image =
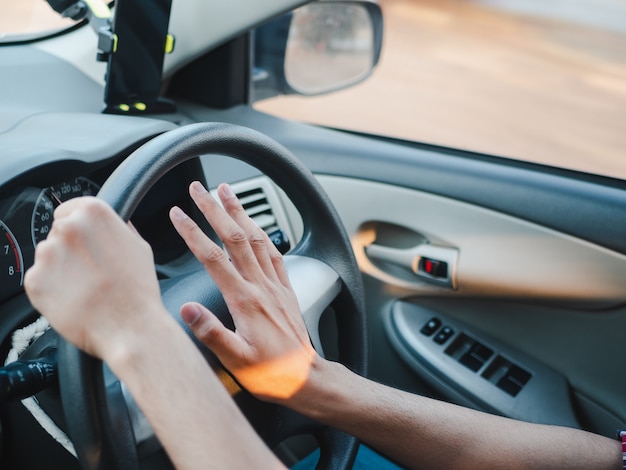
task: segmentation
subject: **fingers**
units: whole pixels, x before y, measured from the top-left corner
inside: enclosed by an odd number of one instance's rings
[[[93,196],[83,196],[66,201],[57,207],[54,212],[54,219],[48,239],[54,239],[57,234],[61,235],[67,241],[76,243],[80,239],[86,246],[97,242],[92,232],[106,227],[115,226],[122,231],[128,230],[136,240],[141,242],[140,246],[145,251],[151,251],[151,247],[142,237],[130,221],[125,224],[111,206],[104,201]]]
[[[272,282],[279,282],[287,287],[291,286],[280,254],[265,232],[250,219],[239,201],[228,185],[223,184],[217,189],[224,208],[224,210],[199,182],[195,182],[190,185],[190,195],[222,241],[227,250],[233,265],[241,278],[252,281],[270,280]],[[236,281],[237,277],[231,267],[224,265],[228,260],[222,250],[203,234],[200,228],[180,210],[176,209],[171,212],[172,222],[193,252],[215,278],[216,276],[224,278],[226,283]]]
[[[190,218],[178,207],[174,207],[169,211],[170,218],[175,228],[197,259],[202,263],[214,280],[225,296],[241,283],[241,277],[228,259],[224,251],[205,235],[195,222]]]
[[[112,207],[102,200],[94,196],[83,196],[68,200],[57,206],[54,212],[54,222],[78,215],[83,216],[91,217],[95,220],[99,220],[103,218],[107,221],[114,219],[119,219],[119,217],[115,212]]]
[[[218,188],[218,194],[226,211],[236,223],[243,229],[247,236],[248,241],[263,272],[271,279],[275,281],[278,276],[277,270],[275,265],[277,260],[281,262],[277,263],[282,267],[282,257],[263,229],[258,226],[247,214],[241,203],[228,184],[221,184]]]
[[[244,345],[240,337],[232,331],[225,327],[221,321],[211,312],[203,306],[197,303],[191,302],[183,305],[180,310],[181,317],[197,338],[213,351],[220,358],[241,356]]]
[[[268,253],[275,273],[279,281],[287,288],[291,289],[291,285],[286,268],[285,267],[283,257],[274,244],[270,239],[267,233],[263,232],[264,237],[268,246]]]
[[[47,267],[56,263],[61,263],[62,253],[58,250],[47,240],[43,240],[37,244],[36,255],[36,262],[26,272],[24,278],[24,289],[32,304],[38,311],[42,311],[42,304],[39,300],[42,296],[49,284],[46,278],[50,275]]]
[[[249,236],[245,228],[240,225],[227,213],[221,208],[217,202],[203,186],[199,182],[195,182],[190,185],[190,194],[197,206],[202,212],[224,244],[230,256],[231,260],[243,278],[255,281],[263,279],[263,271],[261,266],[251,245]],[[258,235],[252,238],[259,239]],[[221,191],[224,192],[224,186]]]
[[[232,191],[229,185],[225,184],[221,184],[218,188],[218,193],[226,211],[246,232],[253,250],[261,267],[266,275],[275,281],[276,277],[285,287],[290,288],[290,281],[285,268],[282,255],[270,239],[267,233],[256,224],[247,214],[240,201]]]

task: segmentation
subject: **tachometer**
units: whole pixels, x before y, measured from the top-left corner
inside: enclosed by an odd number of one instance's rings
[[[63,202],[79,196],[96,195],[99,189],[97,184],[84,177],[78,177],[73,180],[64,182],[59,184],[42,190],[37,199],[32,215],[31,228],[33,243],[35,245],[46,238],[50,230],[53,218],[54,209]]]
[[[23,284],[23,260],[20,248],[14,236],[6,224],[0,220],[0,278],[0,288],[3,293],[10,293],[17,292]]]

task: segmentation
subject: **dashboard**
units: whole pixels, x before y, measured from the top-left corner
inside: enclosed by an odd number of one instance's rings
[[[123,119],[109,120],[109,116],[99,116],[97,130],[110,121],[115,135],[98,135],[88,123],[75,129],[85,136],[80,146],[68,150],[65,138],[66,133],[59,133],[59,137],[46,136],[45,151],[41,152],[43,139],[37,137],[40,128],[48,133],[57,116],[38,115],[26,120],[3,133],[0,115],[0,133],[3,139],[5,159],[0,164],[0,273],[0,304],[23,292],[24,274],[33,263],[36,245],[46,239],[52,225],[54,210],[62,203],[79,196],[95,196],[108,177],[122,161],[144,142],[162,131],[163,122],[147,125],[141,120],[134,120],[132,127]],[[146,195],[130,220],[137,230],[152,245],[156,264],[164,265],[186,253],[186,246],[169,222],[168,211],[175,203],[193,215],[195,209],[191,205],[186,188],[192,180],[202,178],[200,162],[196,158],[181,165],[163,177]],[[19,157],[12,158],[11,137],[20,142]],[[27,126],[29,120],[40,120],[36,128]]]

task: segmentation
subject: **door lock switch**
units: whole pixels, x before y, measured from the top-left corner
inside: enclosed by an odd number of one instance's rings
[[[419,273],[427,275],[437,279],[448,279],[448,263],[444,261],[438,260],[432,258],[422,257],[419,261],[418,267]]]
[[[420,331],[423,335],[427,336],[431,336],[441,325],[441,320],[435,317],[433,317],[422,327]]]
[[[445,326],[441,328],[441,329],[435,336],[433,339],[434,342],[438,344],[443,344],[454,334],[454,330],[450,327],[449,326]]]

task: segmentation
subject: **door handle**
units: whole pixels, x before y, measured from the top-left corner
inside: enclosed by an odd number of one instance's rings
[[[458,248],[445,247],[424,243],[408,248],[396,248],[373,243],[365,248],[366,255],[372,260],[388,263],[410,270],[417,276],[429,282],[453,288],[457,288],[456,275],[459,252]]]

